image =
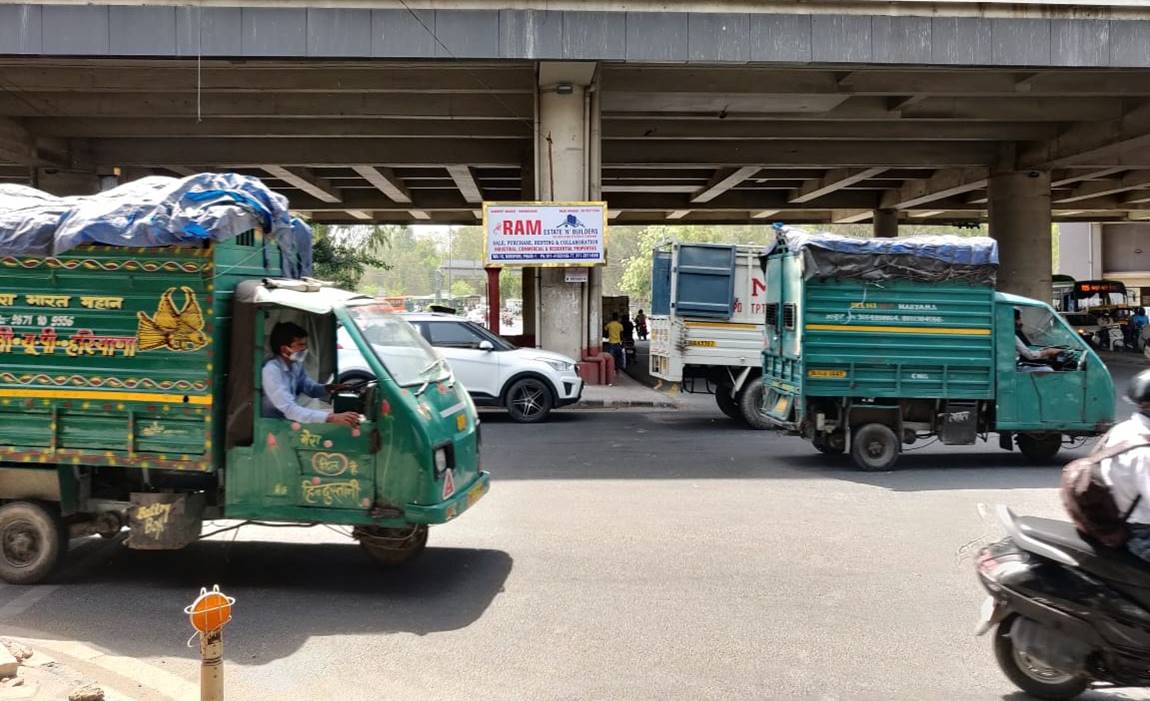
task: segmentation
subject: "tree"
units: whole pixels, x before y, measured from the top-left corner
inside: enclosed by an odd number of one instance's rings
[[[371,270],[364,277],[363,284],[376,284],[383,293],[391,296],[408,295],[427,295],[435,293],[435,274],[443,260],[435,240],[429,237],[417,237],[411,227],[402,227],[393,232],[390,237],[391,244],[388,256],[390,267],[384,270]]]
[[[315,277],[332,282],[344,289],[355,290],[369,268],[388,269],[388,265],[381,255],[390,245],[390,237],[397,227],[377,226],[353,226],[347,227],[320,225],[313,225],[313,265]]]
[[[475,289],[471,283],[465,280],[455,280],[451,287],[451,295],[456,298],[467,297],[475,295]]]

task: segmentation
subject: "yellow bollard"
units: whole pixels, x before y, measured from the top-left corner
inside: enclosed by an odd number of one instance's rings
[[[201,594],[191,605],[184,609],[200,638],[201,664],[201,701],[223,701],[223,667],[222,662],[223,652],[222,629],[231,619],[231,609],[236,600],[221,593],[216,584],[211,592],[201,588]]]

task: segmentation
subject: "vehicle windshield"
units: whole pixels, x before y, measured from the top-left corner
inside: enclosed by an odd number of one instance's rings
[[[1081,346],[1078,335],[1070,329],[1059,315],[1044,307],[1019,307],[1022,319],[1023,332],[1032,345],[1044,347],[1055,346],[1064,346],[1076,348]]]
[[[516,347],[505,339],[489,330],[480,324],[469,322],[468,326],[483,338],[490,341],[493,345],[495,350],[500,351],[516,350]]]
[[[1087,314],[1075,313],[1077,314],[1068,314],[1064,315],[1065,320],[1072,326],[1096,326],[1097,324],[1096,320],[1091,316]]]
[[[386,305],[371,304],[348,307],[347,312],[369,344],[375,355],[394,380],[401,386],[412,386],[445,379],[450,371],[447,365],[414,327],[398,315],[391,313]]]

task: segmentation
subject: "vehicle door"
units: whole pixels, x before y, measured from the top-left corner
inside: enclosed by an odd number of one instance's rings
[[[500,380],[499,354],[490,348],[480,348],[486,339],[467,322],[449,320],[430,320],[420,324],[427,340],[448,362],[458,380],[473,394],[498,396],[501,385]]]
[[[996,310],[997,362],[998,366],[997,421],[999,429],[1068,429],[1088,427],[1093,423],[1093,408],[1100,398],[1092,396],[1109,385],[1108,372],[1097,357],[1059,315],[1046,305],[1028,300],[1029,304],[1022,304],[1020,300],[1013,304],[998,303]],[[1021,364],[1015,347],[1014,308],[1021,310],[1024,334],[1032,348],[1047,347],[1064,348],[1074,361],[1054,369]]]
[[[227,476],[227,507],[229,515],[249,517],[316,519],[339,518],[331,514],[344,509],[362,510],[373,503],[375,489],[373,461],[380,443],[375,409],[352,395],[313,400],[300,399],[300,403],[310,408],[361,412],[365,419],[356,429],[332,423],[301,423],[285,418],[263,416],[263,367],[269,357],[266,348],[256,348],[254,382],[254,420],[251,449],[251,462],[229,470]],[[336,323],[332,314],[316,315],[292,309],[270,307],[257,314],[257,328],[264,330],[264,340],[277,322],[290,321],[308,330],[308,355],[303,364],[311,378],[329,377],[335,365],[336,343]]]

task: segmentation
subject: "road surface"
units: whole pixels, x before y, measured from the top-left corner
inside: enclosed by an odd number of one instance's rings
[[[462,519],[432,530],[430,549],[407,572],[381,573],[344,537],[328,529],[246,529],[173,553],[133,552],[99,539],[74,542],[73,561],[56,584],[38,588],[0,586],[0,631],[84,642],[111,657],[129,657],[193,682],[197,673],[197,654],[185,646],[190,630],[181,612],[202,586],[217,583],[239,600],[226,639],[228,698],[249,701],[293,699],[353,701],[387,699],[987,699],[1020,698],[994,665],[990,640],[971,635],[982,597],[970,560],[979,543],[1000,536],[996,523],[979,518],[979,504],[1010,503],[1018,512],[1058,516],[1057,466],[1033,467],[991,445],[961,449],[928,447],[907,454],[893,473],[856,472],[845,459],[824,459],[801,440],[737,428],[720,415],[709,398],[694,398],[683,412],[560,412],[548,425],[523,428],[494,413],[485,415],[485,464],[493,473],[493,491]],[[1093,699],[1146,697],[1096,692]],[[140,689],[142,699],[163,698]],[[1134,370],[1119,367],[1120,380]]]

